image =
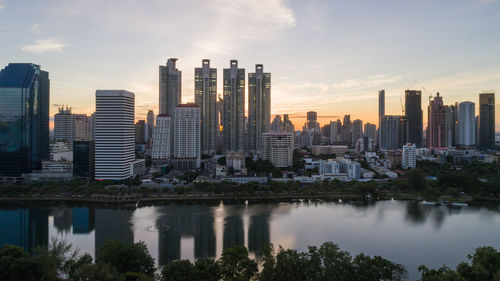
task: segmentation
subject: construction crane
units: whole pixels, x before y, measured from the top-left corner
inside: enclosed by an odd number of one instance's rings
[[[404,106],[403,105],[402,99],[400,96],[400,101],[402,112],[403,117],[405,114]]]
[[[429,97],[429,103],[430,103],[432,98],[432,94],[429,94],[427,90],[426,91],[425,87],[422,87],[422,88]]]

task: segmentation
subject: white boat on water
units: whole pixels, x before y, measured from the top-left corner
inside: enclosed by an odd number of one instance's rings
[[[421,200],[420,204],[425,205],[437,205],[437,203],[435,202],[424,201],[426,200],[422,201]]]
[[[466,207],[469,205],[466,203],[457,203],[456,202],[448,204],[451,206],[458,207]]]

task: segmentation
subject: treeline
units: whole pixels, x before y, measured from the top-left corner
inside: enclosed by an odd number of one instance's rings
[[[52,239],[48,248],[37,248],[31,256],[20,247],[5,244],[0,250],[0,281],[16,280],[21,281],[61,281],[65,280],[78,281],[188,281],[192,280],[207,281],[272,281],[292,281],[296,280],[337,281],[407,280],[408,276],[406,267],[378,256],[371,257],[363,254],[352,257],[348,252],[340,250],[338,246],[330,242],[325,243],[319,247],[310,246],[305,253],[280,247],[276,252],[271,244],[264,249],[260,271],[256,261],[250,258],[247,248],[240,246],[224,249],[219,260],[207,259],[198,259],[194,263],[188,260],[179,260],[171,262],[161,268],[157,268],[144,243],[126,244],[116,241],[107,241],[98,251],[96,261],[88,254],[80,255],[70,244]],[[500,280],[500,253],[492,247],[480,247],[469,257],[471,264],[462,261],[455,270],[444,266],[438,269],[429,269],[424,266],[420,266],[421,281],[453,281]]]

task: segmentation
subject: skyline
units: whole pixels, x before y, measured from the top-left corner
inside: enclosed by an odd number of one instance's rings
[[[320,123],[342,119],[343,114],[351,114],[352,118],[377,125],[378,90],[386,89],[386,115],[401,114],[400,97],[404,99],[404,89],[422,90],[422,107],[426,124],[427,93],[434,95],[439,91],[445,104],[466,101],[475,102],[477,114],[480,92],[500,89],[500,55],[495,49],[500,41],[500,32],[496,26],[496,17],[500,8],[500,1],[446,1],[436,4],[426,0],[415,4],[408,1],[358,4],[320,1],[266,1],[266,5],[251,5],[243,1],[205,1],[201,4],[193,1],[136,4],[132,1],[107,1],[65,1],[53,0],[38,2],[0,0],[0,31],[6,43],[1,46],[0,64],[5,66],[10,62],[34,62],[51,73],[51,116],[57,112],[57,106],[70,105],[74,112],[90,114],[94,109],[95,91],[99,89],[124,89],[136,93],[136,119],[145,119],[148,108],[158,113],[158,65],[164,65],[169,57],[179,58],[177,68],[183,72],[182,103],[194,102],[194,68],[200,66],[202,59],[208,58],[218,73],[217,94],[222,95],[222,69],[229,67],[229,60],[234,58],[250,73],[258,63],[273,75],[271,101],[271,114],[288,114],[298,130],[303,126],[306,111],[317,111]],[[496,131],[500,131],[500,115],[496,114]],[[418,21],[409,20],[417,15]],[[26,36],[18,36],[23,30]],[[248,96],[248,84],[245,89]]]

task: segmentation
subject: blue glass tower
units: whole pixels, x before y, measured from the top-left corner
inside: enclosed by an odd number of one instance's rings
[[[40,168],[42,160],[48,159],[49,149],[49,108],[50,84],[48,72],[42,71],[38,65],[27,63],[11,63],[0,71],[0,160],[0,176],[20,176],[24,173],[29,173]]]

